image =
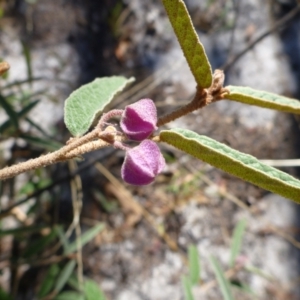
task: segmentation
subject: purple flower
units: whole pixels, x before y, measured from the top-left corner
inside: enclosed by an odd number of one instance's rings
[[[121,169],[121,174],[124,181],[130,184],[135,185],[145,185],[149,184],[154,181],[155,177],[160,173],[165,166],[165,161],[161,153],[159,148],[156,143],[150,140],[144,140],[137,146],[131,149],[127,150],[124,162]]]
[[[156,125],[157,121],[157,112],[156,107],[154,103],[151,99],[142,99],[130,105],[126,106],[121,118],[120,124],[121,128],[130,140],[141,141],[147,138],[157,129]]]

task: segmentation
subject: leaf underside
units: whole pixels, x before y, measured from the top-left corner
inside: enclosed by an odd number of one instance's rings
[[[243,103],[277,110],[290,113],[300,114],[300,101],[298,100],[282,96],[268,92],[253,89],[248,87],[232,86],[228,86],[225,88],[229,89],[230,93],[226,97],[226,99],[232,100]]]
[[[194,28],[190,17],[186,7],[182,0],[162,0],[170,21],[190,68],[195,79],[197,83],[199,88],[207,88],[211,86],[212,80],[212,74],[211,67],[207,58],[203,45],[202,45]]]
[[[129,84],[134,81],[134,78],[127,78],[120,76],[97,78],[92,82],[82,86],[70,95],[65,102],[64,119],[66,126],[73,135],[77,137],[82,136],[90,127],[96,118],[113,99],[121,91]]]
[[[199,135],[192,131],[184,129],[173,129],[160,132],[160,137],[161,141],[165,142],[193,156],[218,168],[226,172],[258,186],[292,200],[300,204],[300,181],[293,177],[281,171],[262,163],[254,157],[250,155],[242,153],[227,146],[208,137]]]

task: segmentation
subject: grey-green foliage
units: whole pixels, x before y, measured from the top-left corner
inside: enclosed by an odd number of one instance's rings
[[[226,99],[232,100],[243,103],[262,107],[267,108],[278,110],[291,113],[300,114],[300,100],[293,99],[276,94],[264,91],[256,90],[252,88],[248,87],[236,86],[228,86],[225,88],[228,88],[230,93],[226,97]]]
[[[74,136],[78,137],[86,133],[96,118],[113,99],[113,98],[129,84],[134,81],[134,77],[128,79],[122,76],[113,76],[109,77],[97,78],[92,82],[82,86],[70,95],[65,102],[64,120],[67,127]]]
[[[206,136],[200,135],[192,131],[178,128],[179,129],[165,130],[160,132],[160,140],[169,144],[193,156],[244,180],[252,183],[267,190],[268,190],[300,203],[300,181],[293,177],[281,171],[262,163],[257,159],[251,155],[245,154],[233,149],[226,145],[216,141]]]

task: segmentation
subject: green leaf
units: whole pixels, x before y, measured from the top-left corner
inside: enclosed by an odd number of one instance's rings
[[[184,276],[182,278],[182,283],[184,290],[185,300],[194,300],[194,297],[192,291],[192,285],[188,277]]]
[[[67,282],[68,286],[72,288],[76,291],[81,291],[80,289],[81,287],[78,281],[77,275],[76,275],[73,273],[70,277]]]
[[[66,283],[69,279],[76,265],[76,261],[74,260],[70,260],[64,267],[58,277],[56,281],[55,287],[54,289],[56,293],[58,293],[62,290]]]
[[[210,259],[213,269],[217,279],[217,281],[221,290],[224,300],[234,300],[232,294],[230,284],[228,280],[226,279],[225,275],[218,262],[215,258],[211,256]]]
[[[38,225],[40,226],[29,226],[18,228],[9,229],[5,230],[0,230],[0,237],[7,235],[12,235],[16,237],[17,236],[22,236],[26,234],[29,234],[41,231],[43,229],[47,227],[43,225]]]
[[[231,253],[230,262],[230,266],[233,267],[235,263],[236,258],[238,255],[240,251],[241,246],[243,237],[245,231],[246,225],[246,220],[241,220],[236,226],[234,230],[231,247]]]
[[[46,149],[50,151],[54,151],[59,149],[60,147],[61,149],[62,144],[46,138],[42,138],[34,136],[32,136],[24,134],[20,134],[19,137],[24,139],[25,140],[29,143],[36,146]]]
[[[227,146],[208,137],[199,135],[193,131],[182,129],[173,129],[160,132],[160,140],[165,142],[193,156],[242,179],[250,182],[260,187],[300,203],[300,181],[285,173],[262,163],[254,157],[250,155],[242,153]]]
[[[81,294],[81,293],[73,291],[64,291],[56,297],[55,296],[54,300],[85,300],[84,295]],[[93,298],[96,300],[98,300],[98,298]]]
[[[19,87],[24,84],[26,84],[32,81],[32,82],[35,81],[45,80],[47,78],[43,77],[35,77],[30,80],[28,79],[21,80],[17,80],[9,83],[1,88],[1,92],[2,91],[9,89],[13,87]]]
[[[99,223],[81,235],[81,245],[82,247],[94,238],[97,234],[103,230],[105,226],[103,223]],[[67,247],[65,251],[65,254],[68,254],[73,252],[77,250],[77,246],[76,239],[74,242],[70,243]]]
[[[191,245],[188,247],[188,251],[189,273],[189,279],[192,285],[195,285],[199,283],[200,273],[200,267],[198,253],[197,249],[195,245]]]
[[[113,99],[117,93],[121,92],[126,86],[134,81],[134,78],[127,79],[121,76],[114,76],[110,77],[97,78],[92,82],[82,86],[71,94],[67,99],[65,103],[64,120],[67,127],[74,136],[80,136],[87,132],[90,127],[96,118]]]
[[[52,264],[54,265],[51,265],[44,280],[43,281],[40,288],[38,292],[38,297],[41,298],[47,295],[52,289],[54,285],[55,281],[56,278],[60,270],[57,264]]]
[[[110,201],[112,200],[107,199],[107,197],[99,191],[98,190],[94,190],[94,194],[95,200],[97,200],[104,210],[108,213],[110,213],[115,212],[118,207],[118,204],[115,202]]]
[[[63,247],[64,252],[66,252],[67,249],[69,245],[69,243],[65,235],[65,233],[62,227],[60,226],[55,226],[54,229],[56,232],[57,236],[58,236]]]
[[[12,297],[0,288],[0,299],[3,300],[12,300]]]
[[[17,113],[18,119],[19,119],[25,116],[30,111],[38,104],[40,100],[35,100],[30,103],[20,111],[18,112]],[[12,126],[12,122],[10,118],[9,120],[8,120],[1,124],[0,129],[0,133],[2,133]]]
[[[186,7],[182,0],[162,0],[170,21],[190,68],[195,79],[197,83],[199,88],[207,88],[211,86],[212,80],[212,74],[211,67],[207,58],[203,45],[202,45],[194,28],[190,17]]]
[[[13,108],[1,94],[0,96],[0,104],[3,108],[9,117],[11,121],[11,124],[16,128],[18,128],[18,115],[14,110]]]
[[[28,117],[25,118],[25,119],[31,126],[35,128],[44,136],[49,138],[53,140],[52,136],[51,136],[38,124],[34,121]],[[63,145],[62,143],[57,143],[60,144],[60,147],[64,146]]]
[[[245,270],[261,277],[270,281],[275,281],[276,279],[270,275],[266,273],[260,269],[254,266],[248,264],[248,265],[245,266]]]
[[[22,42],[22,44],[23,52],[27,68],[27,76],[29,80],[30,84],[32,84],[32,80],[33,76],[32,73],[31,58],[31,54],[29,46],[24,42]]]
[[[251,295],[254,296],[254,300],[255,299],[257,298],[255,293],[250,287],[250,286],[239,282],[231,281],[230,283],[232,288],[234,288],[239,290],[243,292]]]
[[[293,99],[275,94],[269,92],[257,90],[248,87],[230,86],[225,87],[231,92],[226,97],[226,99],[232,100],[243,103],[257,106],[267,108],[278,110],[289,113],[300,114],[300,100]]]
[[[46,247],[49,243],[53,241],[56,236],[57,235],[55,230],[52,230],[47,236],[41,237],[31,243],[28,243],[28,247],[25,250],[23,254],[23,257],[26,258],[33,256],[35,254],[36,254]]]
[[[85,300],[93,300],[95,299],[100,300],[104,300],[106,299],[104,294],[97,283],[94,281],[89,279],[85,281],[84,286]]]

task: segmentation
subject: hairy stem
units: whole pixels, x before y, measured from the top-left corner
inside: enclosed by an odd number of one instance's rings
[[[4,180],[15,176],[27,171],[32,170],[50,165],[77,157],[85,153],[99,149],[111,145],[114,140],[111,142],[107,139],[107,135],[114,133],[112,127],[108,127],[104,132],[98,133],[100,132],[96,129],[90,133],[82,137],[77,139],[69,144],[60,149],[56,151],[28,161],[11,166],[0,170],[0,180]],[[114,137],[117,139],[122,139],[122,137]],[[101,135],[106,139],[104,140],[101,139]],[[96,140],[97,137],[100,138]]]
[[[164,116],[163,116],[158,120],[157,125],[159,127],[164,125],[187,114],[205,106],[208,104],[206,100],[207,98],[207,94],[206,90],[200,89],[201,90],[197,90],[197,92],[194,98],[191,102],[184,106],[183,106],[176,110]]]
[[[157,126],[159,127],[164,125],[198,109],[202,108],[211,103],[222,99],[225,95],[229,93],[229,91],[223,87],[225,77],[223,71],[216,69],[213,75],[213,79],[212,84],[208,89],[203,89],[198,87],[194,98],[191,102],[168,114],[158,119]]]

